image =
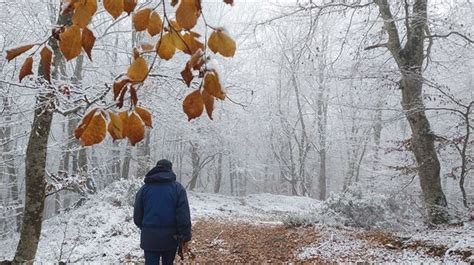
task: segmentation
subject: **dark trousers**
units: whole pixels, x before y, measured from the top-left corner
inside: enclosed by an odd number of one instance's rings
[[[158,265],[160,261],[160,257],[161,257],[161,261],[163,265],[172,265],[176,255],[176,249],[172,250],[164,251],[145,251],[145,265]]]

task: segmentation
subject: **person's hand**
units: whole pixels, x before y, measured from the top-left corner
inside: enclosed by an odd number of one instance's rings
[[[182,249],[183,254],[188,253],[190,249],[190,241],[185,241],[187,242],[183,242]]]

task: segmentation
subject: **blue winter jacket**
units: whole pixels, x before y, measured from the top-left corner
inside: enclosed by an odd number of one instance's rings
[[[145,177],[145,183],[136,194],[134,209],[134,222],[141,230],[141,242],[140,247],[147,251],[159,251],[176,249],[180,241],[189,241],[191,238],[191,226],[190,211],[186,191],[182,185],[176,181],[176,176],[171,170],[155,167]]]

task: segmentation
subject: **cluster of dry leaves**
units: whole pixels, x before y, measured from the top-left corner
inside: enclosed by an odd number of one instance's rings
[[[319,236],[314,228],[296,227],[291,228],[280,225],[255,225],[247,223],[227,223],[210,220],[201,220],[193,224],[193,236],[192,251],[195,256],[194,262],[198,263],[209,262],[231,264],[240,263],[271,264],[278,264],[292,262],[299,262],[296,256],[301,248],[318,241]],[[312,262],[323,261],[314,258]],[[185,261],[190,261],[188,256]]]
[[[205,108],[211,120],[215,99],[225,100],[225,95],[217,71],[208,65],[210,58],[206,52],[206,48],[225,57],[233,57],[236,49],[236,43],[223,28],[209,26],[203,18],[204,25],[213,30],[207,41],[207,47],[200,39],[202,35],[193,30],[201,16],[202,9],[200,0],[171,0],[170,4],[175,8],[175,19],[169,18],[167,14],[165,0],[160,1],[163,11],[163,19],[156,10],[146,7],[136,10],[138,0],[103,0],[103,8],[115,19],[126,13],[132,16],[132,22],[135,32],[146,31],[151,37],[160,35],[155,44],[145,43],[133,49],[133,60],[125,76],[115,81],[113,85],[113,93],[117,109],[123,108],[125,99],[130,99],[129,110],[120,112],[108,111],[93,107],[85,116],[76,130],[75,135],[85,147],[102,142],[108,132],[114,140],[127,138],[133,146],[143,139],[145,126],[151,127],[151,114],[149,110],[138,106],[138,91],[153,67],[153,62],[150,66],[144,54],[155,52],[154,62],[157,56],[164,60],[171,60],[178,50],[191,56],[180,74],[189,88],[195,77],[202,78],[201,85],[196,89],[187,95],[183,102],[183,110],[190,120],[201,116]],[[98,9],[97,0],[66,0],[63,6],[63,15],[70,15],[72,24],[58,25],[54,28],[50,37],[44,43],[24,45],[7,51],[7,60],[9,61],[37,46],[36,50],[26,58],[21,68],[19,75],[20,83],[25,76],[32,75],[33,57],[42,46],[40,54],[40,70],[45,80],[51,83],[51,72],[53,53],[47,43],[50,38],[56,39],[59,43],[59,48],[64,58],[69,61],[75,58],[84,50],[92,61],[92,51],[96,38],[93,32],[88,26]],[[227,4],[233,5],[233,0],[223,0]]]

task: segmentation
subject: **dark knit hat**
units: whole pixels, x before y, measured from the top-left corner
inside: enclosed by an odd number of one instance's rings
[[[163,170],[167,170],[171,171],[172,169],[172,162],[166,159],[162,159],[157,162],[156,167]]]

